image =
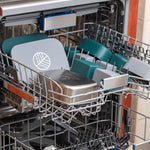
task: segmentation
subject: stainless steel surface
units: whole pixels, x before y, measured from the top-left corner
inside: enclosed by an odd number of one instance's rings
[[[128,78],[129,78],[128,74],[124,74],[126,75],[122,75],[114,77],[107,78],[103,79],[103,83],[101,84],[104,90],[111,90],[122,87],[126,87],[128,84]]]
[[[97,85],[100,86],[102,85],[100,84],[102,80],[106,79],[107,78],[119,76],[121,75],[117,73],[109,70],[102,69],[96,68],[92,79],[99,84]],[[111,85],[110,86],[111,88]]]
[[[150,148],[150,141],[146,141],[144,142],[143,142],[136,144],[133,145],[134,149],[135,150],[149,150]]]
[[[72,13],[68,14],[61,14],[53,16],[46,17],[42,19],[41,17],[41,24],[40,22],[41,26],[41,30],[45,31],[58,29],[70,27],[76,26],[76,13]]]
[[[110,0],[41,0],[28,0],[24,1],[9,1],[0,3],[0,7],[1,13],[0,11],[0,16],[4,16],[15,15],[27,13],[36,12],[40,12],[40,11],[56,9],[65,8],[75,6],[88,5],[90,4],[102,2],[108,1]]]
[[[5,17],[5,19],[3,19],[3,22],[5,26],[13,26],[18,25],[31,24],[35,24],[39,22],[38,19],[41,15],[41,13],[39,12],[31,12],[33,13],[25,14],[21,14],[10,16]],[[99,5],[100,4],[90,4],[92,5],[80,6],[76,6],[69,8],[69,13],[71,9],[71,11],[75,11],[77,16],[81,16],[93,13],[96,13],[98,11]],[[58,10],[52,10],[44,11],[43,14],[44,15],[54,14],[59,13],[66,12],[66,8],[62,8]],[[0,16],[0,19],[4,17]]]
[[[63,90],[63,94],[67,96],[75,96],[81,94],[87,93],[89,92],[96,91],[97,89],[97,83],[84,77],[77,74],[73,72],[66,70],[51,70],[53,71],[48,71],[44,73],[45,75],[49,77],[55,81],[61,86]],[[98,97],[97,96],[97,94],[95,93],[91,94],[85,94],[87,95],[72,98],[64,97],[56,94],[54,97],[56,97],[60,100],[66,102],[70,104],[70,103],[74,103],[79,101],[83,101],[89,99]],[[48,86],[48,90],[51,90],[50,85]],[[52,89],[55,91],[59,92],[58,89]]]
[[[0,119],[11,116],[17,113],[19,113],[16,109],[10,106],[4,106],[0,108]]]
[[[121,13],[124,13],[123,28],[123,33],[126,34],[128,33],[128,26],[129,14],[130,0],[120,0],[123,5],[124,10],[125,11]]]

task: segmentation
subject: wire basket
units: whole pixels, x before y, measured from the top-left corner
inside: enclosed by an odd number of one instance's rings
[[[23,112],[30,109],[39,109],[39,113],[40,111],[46,115],[52,115],[54,120],[55,119],[59,119],[64,123],[70,123],[73,118],[79,113],[80,113],[84,116],[86,116],[95,115],[96,113],[101,111],[101,106],[105,104],[108,95],[116,92],[120,92],[123,91],[123,88],[105,92],[103,89],[99,89],[92,91],[87,92],[82,94],[78,94],[74,96],[69,96],[64,94],[63,89],[57,82],[46,76],[40,73],[35,71],[28,67],[14,60],[10,57],[0,53],[2,65],[1,78],[4,82],[5,86],[1,87],[3,92],[6,96],[5,102],[9,103],[20,111]],[[74,102],[75,97],[76,98],[80,98],[84,97],[84,99],[78,102]],[[69,104],[68,103],[63,101],[64,98],[70,99],[68,100],[73,102]],[[13,66],[18,66],[19,70],[15,71],[17,70],[12,66],[13,63]],[[26,100],[26,102],[22,101],[21,97],[22,98]],[[12,70],[7,71],[8,67]],[[4,61],[6,60],[7,62],[7,67],[5,62]],[[14,101],[14,96],[16,96],[16,98]],[[85,100],[85,98],[88,94],[88,96]]]
[[[118,32],[107,27],[103,26],[99,24],[91,23],[85,23],[84,26],[85,29],[89,29],[84,32],[84,37],[87,37],[92,39],[104,45],[108,48],[114,53],[118,53],[127,58],[134,57],[144,62],[145,63],[150,64],[150,45],[133,38],[126,35]],[[144,79],[138,76],[132,75],[131,73],[127,71],[127,73],[129,73],[129,89],[126,90],[131,92],[130,93],[130,94],[135,95],[144,99],[149,99],[149,87],[150,89],[149,79]],[[121,71],[122,67],[119,71],[120,73]]]
[[[54,120],[59,119],[64,123],[71,123],[72,119],[74,119],[77,114],[80,113],[84,116],[88,116],[95,115],[101,111],[101,106],[104,105],[107,100],[108,95],[115,93],[121,92],[122,94],[126,93],[123,91],[131,91],[127,94],[134,94],[149,100],[149,81],[139,78],[135,76],[129,76],[129,87],[121,87],[111,90],[105,91],[101,86],[96,90],[87,92],[82,94],[78,94],[74,96],[69,96],[64,94],[63,88],[55,81],[41,73],[37,72],[6,55],[0,53],[0,59],[1,57],[0,66],[0,77],[4,83],[1,88],[3,92],[6,97],[5,101],[22,112],[25,112],[26,110],[37,109],[46,115],[51,115]],[[75,41],[73,37],[79,35],[77,36],[81,37],[80,40],[86,37],[90,38],[96,41],[101,43],[109,48],[112,52],[116,52],[128,58],[133,56],[149,64],[149,49],[148,51],[149,45],[145,44],[118,32],[110,29],[106,27],[92,23],[85,23],[83,30],[71,31],[69,32],[59,33],[49,36],[57,38],[64,43],[65,46],[74,46],[76,50],[77,48],[76,44],[80,41]],[[87,98],[75,103],[74,99],[83,97],[87,95]],[[142,88],[142,90],[130,88],[130,87],[134,86],[138,87],[140,85]],[[73,103],[69,104],[62,100],[66,98]],[[147,46],[146,54],[144,51],[144,46]],[[75,57],[75,52],[73,58],[72,64]],[[116,71],[123,74],[120,70]],[[26,100],[27,101],[23,101],[22,98]],[[86,55],[89,55],[88,51]],[[81,53],[84,51],[82,49]],[[15,68],[19,68],[18,70]]]
[[[61,86],[55,81],[41,73],[37,72],[6,55],[0,53],[1,61],[0,68],[1,74],[0,78],[4,81],[4,86],[2,88],[3,93],[7,96],[6,101],[12,105],[20,111],[23,112],[29,109],[37,109],[46,115],[52,115],[52,119],[59,119],[65,123],[71,123],[71,121],[79,112],[84,116],[88,116],[93,115],[101,111],[101,106],[104,105],[109,94],[121,92],[122,94],[126,94],[125,91],[129,91],[128,95],[129,94],[134,94],[145,99],[149,99],[149,81],[143,79],[135,76],[129,75],[129,87],[119,88],[107,91],[104,90],[100,87],[96,90],[72,96],[65,95],[63,90]],[[74,45],[75,49],[77,49],[77,46],[75,46],[78,42],[73,40],[75,36],[80,35],[80,39],[87,37],[99,42],[108,47],[112,52],[116,52],[128,58],[133,56],[149,64],[149,58],[148,51],[149,45],[136,40],[118,32],[103,26],[92,23],[85,23],[83,30],[72,31],[70,32],[59,33],[49,36],[57,38],[64,43],[64,47],[69,45],[70,49]],[[88,97],[82,101],[78,102],[74,102],[74,99],[84,97],[82,96],[89,95]],[[62,100],[66,98],[73,103],[69,104]],[[145,45],[148,47],[145,54],[144,50]],[[122,74],[124,73],[119,70],[116,71]],[[75,52],[74,54],[72,64],[75,58]],[[142,89],[137,88],[141,85]],[[15,96],[16,101],[12,100]],[[26,101],[22,101],[23,97]],[[134,89],[130,87],[137,87]],[[83,53],[84,49],[80,52]],[[19,92],[22,94],[17,95]],[[67,55],[69,57],[69,51]],[[89,55],[88,51],[86,55]],[[12,67],[16,65],[18,67]],[[16,68],[20,68],[17,71]]]
[[[54,149],[63,149],[61,150],[70,149],[102,149],[119,148],[124,149],[128,147],[130,138],[136,137],[144,141],[147,140],[147,123],[150,118],[131,109],[117,103],[113,101],[109,101],[109,97],[113,94],[121,93],[126,95],[130,94],[134,94],[145,99],[149,99],[149,81],[139,77],[131,75],[129,75],[129,86],[124,87],[120,87],[116,89],[106,91],[100,87],[96,90],[73,96],[65,95],[61,86],[55,81],[41,73],[37,72],[6,55],[0,52],[0,78],[3,82],[1,90],[6,97],[5,101],[23,113],[19,116],[15,116],[16,120],[13,118],[8,118],[1,124],[0,145],[0,149],[47,149],[45,148]],[[110,49],[114,53],[116,52],[128,58],[133,56],[149,64],[149,45],[141,42],[103,26],[92,23],[85,23],[83,30],[79,30],[55,34],[50,36],[57,38],[64,43],[64,46],[68,46],[77,49],[79,41],[74,40],[74,37],[80,37],[79,40],[83,39],[87,37],[101,43]],[[137,114],[145,118],[145,123],[143,131],[143,136],[135,135],[132,131],[133,125],[132,118],[133,118],[132,114]],[[85,100],[78,102],[74,102],[74,98],[79,98],[86,95],[91,95]],[[69,99],[73,103],[69,104],[61,100],[65,98]],[[71,64],[72,65],[75,58],[75,54],[74,52],[73,60]],[[124,74],[121,70],[117,70],[120,74]],[[120,121],[124,121],[124,125],[122,127]],[[85,52],[81,49],[81,53]],[[86,55],[90,55],[88,51]],[[66,143],[62,143],[63,139]],[[118,114],[123,114],[123,119],[122,116]],[[144,50],[145,47],[146,53]]]
[[[102,106],[102,111],[96,115],[92,115],[91,117],[84,116],[86,117],[77,116],[77,119],[73,119],[70,126],[63,124],[58,120],[52,121],[52,116],[45,117],[43,114],[39,114],[38,111],[34,111],[21,115],[17,115],[13,117],[7,117],[1,121],[0,143],[1,149],[20,149],[33,150],[44,149],[49,148],[50,150],[57,149],[63,150],[76,149],[107,149],[116,148],[125,149],[130,145],[129,140],[133,137],[137,137],[143,141],[147,140],[146,134],[147,132],[147,124],[150,118],[133,110],[128,108],[113,101],[107,101],[105,105]],[[134,125],[132,119],[134,117],[133,113],[137,115],[137,114],[145,118],[146,122],[145,123],[143,132],[143,136],[133,134],[132,129],[133,131]],[[120,123],[123,122],[123,125]]]
[[[88,38],[98,42],[106,46],[113,53],[117,53],[129,59],[130,57],[134,57],[138,59],[147,64],[149,64],[150,62],[150,45],[128,36],[117,31],[111,29],[105,26],[91,22],[89,23],[84,23],[84,27],[82,31],[83,33],[83,39]],[[135,95],[144,99],[148,100],[149,98],[149,89],[150,85],[149,83],[149,79],[145,79],[141,77],[133,75],[132,73],[127,70],[126,71],[129,75],[129,88],[126,88],[127,91],[130,91],[130,94]],[[69,46],[71,50],[72,44],[74,47],[77,51],[78,46],[75,46],[76,45],[71,43],[75,42],[71,39],[73,38],[68,38],[70,34],[76,36],[76,32],[71,32],[63,34],[63,38],[65,38],[66,39],[64,43],[65,46]],[[117,73],[124,74],[123,70],[123,66],[121,66],[120,69],[116,70]],[[61,34],[57,34],[49,37],[57,37],[57,35],[62,36]],[[88,52],[85,52],[87,56],[92,55]],[[80,52],[85,54],[84,50],[83,48]],[[74,61],[75,57],[74,57],[71,64],[71,68]],[[107,68],[108,63],[103,67]],[[68,57],[69,55],[69,51],[67,55]]]

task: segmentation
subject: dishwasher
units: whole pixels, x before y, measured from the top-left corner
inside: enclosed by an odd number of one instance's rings
[[[132,94],[145,100],[150,100],[149,91],[149,71],[150,55],[149,44],[144,43],[126,35],[127,16],[128,16],[127,2],[116,0],[93,0],[89,1],[85,0],[45,0],[41,1],[37,0],[28,1],[15,0],[11,1],[0,1],[0,24],[1,30],[0,75],[0,150],[89,150],[104,150],[127,149],[131,143],[130,138],[137,137],[143,141],[147,140],[146,136],[149,117],[123,105],[122,98]],[[145,118],[143,135],[137,135],[132,132],[133,127],[133,113]],[[30,27],[29,33],[25,28],[21,26]],[[139,66],[142,72],[137,69]],[[145,70],[147,75],[143,74]],[[9,35],[10,31],[13,34]]]

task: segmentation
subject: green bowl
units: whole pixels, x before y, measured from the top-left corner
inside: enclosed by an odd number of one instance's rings
[[[30,34],[16,37],[7,39],[3,41],[2,45],[1,46],[2,52],[5,54],[10,55],[11,49],[16,45],[25,43],[34,41],[39,40],[45,39],[49,37],[45,34],[41,33],[33,33],[35,34]]]

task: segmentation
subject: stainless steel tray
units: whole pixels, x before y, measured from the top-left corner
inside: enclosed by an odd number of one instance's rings
[[[128,82],[129,76],[128,74],[124,74],[124,75],[117,76],[108,78],[102,80],[102,87],[105,91],[110,90],[114,90],[118,88],[122,88],[128,86]]]
[[[128,84],[128,74],[121,75],[115,72],[108,70],[101,69],[97,68],[94,73],[93,78],[93,80],[97,82],[98,84],[104,91],[111,90],[123,87],[126,87]]]
[[[74,103],[81,101],[84,103],[91,101],[93,102],[93,98],[95,98],[97,97],[97,93],[92,93],[92,91],[96,91],[97,89],[97,83],[84,77],[77,74],[73,72],[66,70],[52,70],[44,73],[44,75],[48,76],[49,77],[55,81],[60,85],[63,90],[63,95],[60,95],[60,91],[54,84],[53,87],[54,89],[50,88],[52,87],[47,81],[47,89],[58,93],[54,93],[49,92],[49,96],[54,98],[65,102],[69,104]],[[86,95],[79,95],[81,94],[85,94]],[[89,93],[88,92],[91,92],[91,94]],[[88,94],[86,94],[87,92]]]

